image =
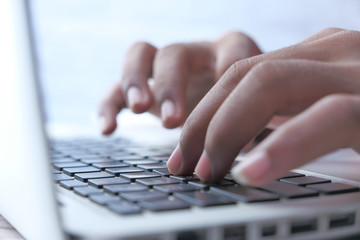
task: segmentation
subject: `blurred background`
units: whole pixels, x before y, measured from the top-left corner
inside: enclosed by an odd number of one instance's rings
[[[285,0],[270,1],[266,0],[171,0],[106,0],[102,1],[90,0],[34,0],[34,13],[43,86],[47,115],[50,125],[59,127],[70,125],[86,126],[93,128],[97,107],[102,97],[113,83],[119,80],[125,53],[131,44],[140,40],[149,42],[159,47],[176,42],[200,40],[214,40],[230,30],[241,30],[254,38],[264,52],[270,51],[296,43],[324,28],[335,27],[360,30],[360,0],[295,0],[291,1]]]

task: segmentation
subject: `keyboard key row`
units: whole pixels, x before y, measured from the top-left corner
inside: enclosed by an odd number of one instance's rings
[[[205,207],[234,204],[238,202],[251,203],[255,202],[276,201],[283,198],[294,198],[313,197],[325,194],[336,194],[359,191],[358,187],[342,183],[332,182],[327,179],[310,176],[294,172],[289,172],[277,180],[258,188],[237,185],[229,173],[221,182],[214,184],[203,183],[196,175],[188,176],[172,176],[165,165],[172,150],[150,149],[144,150],[140,147],[132,146],[119,149],[119,144],[89,143],[79,150],[75,145],[65,145],[58,151],[53,151],[54,179],[61,186],[83,197],[88,197],[91,201],[105,206],[111,210],[120,214],[132,214],[139,213],[146,209],[153,211],[161,211],[181,209],[186,209],[192,206]]]

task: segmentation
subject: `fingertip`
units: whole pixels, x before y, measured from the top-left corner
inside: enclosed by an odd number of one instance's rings
[[[167,160],[167,165],[168,169],[172,174],[176,175],[179,171],[183,160],[182,153],[182,152],[179,145],[178,145],[173,152],[169,158],[168,162]]]
[[[183,121],[183,112],[181,108],[175,106],[174,102],[168,99],[166,99],[161,105],[161,117],[163,124],[164,127],[167,128],[175,128],[181,125]]]
[[[116,123],[116,119],[113,119],[107,118],[104,116],[99,116],[98,123],[99,121],[99,126],[102,134],[104,135],[108,135],[112,133],[116,128],[117,124]]]
[[[210,182],[211,180],[211,170],[210,161],[206,151],[203,151],[203,152],[195,169],[195,172],[198,177],[203,181],[201,182]]]
[[[129,108],[135,113],[142,113],[146,111],[149,107],[151,103],[151,98],[147,92],[141,91],[138,87],[132,86],[127,91],[127,103]]]
[[[242,162],[238,164],[232,169],[231,173],[235,181],[243,185],[260,185],[269,181],[274,173],[271,170],[271,161],[268,155],[264,152],[260,151],[253,154],[245,158]]]

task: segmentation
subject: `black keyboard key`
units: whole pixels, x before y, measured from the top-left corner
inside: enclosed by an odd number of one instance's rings
[[[56,160],[59,159],[59,160],[63,159],[67,159],[69,156],[65,154],[58,152],[59,153],[53,152],[55,153],[51,153],[51,158],[52,160]]]
[[[52,165],[58,170],[62,170],[64,168],[69,168],[86,167],[87,165],[87,164],[77,161],[72,161],[74,162],[62,163],[56,163]]]
[[[142,156],[150,158],[158,156],[158,157],[162,157],[164,155],[155,151],[151,150],[145,151],[141,150],[137,152],[137,154]]]
[[[208,189],[209,187],[210,186],[206,183],[201,182],[201,180],[197,180],[193,181],[189,181],[188,184],[199,187],[199,188],[204,189]]]
[[[136,167],[122,167],[120,168],[113,168],[105,169],[105,171],[111,174],[117,175],[117,176],[123,173],[127,173],[140,172],[144,172],[144,170]]]
[[[73,177],[71,177],[65,174],[54,174],[54,181],[57,183],[61,182],[59,181],[68,180],[73,180]]]
[[[193,192],[174,193],[174,196],[190,203],[197,206],[204,207],[211,206],[224,205],[233,204],[236,202],[235,201],[225,197],[209,192],[204,192],[197,191]]]
[[[101,188],[105,185],[109,185],[124,184],[130,183],[130,181],[122,178],[117,177],[115,178],[108,178],[96,179],[92,179],[88,180],[88,184],[95,187],[100,188]]]
[[[280,178],[280,179],[289,178],[299,177],[303,177],[306,175],[294,172],[289,172],[287,173]]]
[[[171,154],[168,156],[161,156],[163,157],[155,156],[157,157],[152,156],[152,159],[162,162],[166,163],[168,161],[169,157]]]
[[[103,194],[103,191],[97,188],[89,186],[85,186],[87,187],[74,187],[74,192],[84,197],[87,197],[91,195],[99,194]]]
[[[110,178],[115,176],[114,175],[104,172],[96,172],[94,173],[80,173],[73,175],[76,177],[74,178],[84,182],[88,181],[90,179],[106,178]]]
[[[167,168],[166,164],[162,163],[158,163],[156,164],[152,164],[138,165],[136,166],[142,169],[148,170],[161,169]]]
[[[142,209],[138,206],[134,204],[123,201],[118,201],[120,202],[113,202],[107,205],[108,209],[109,209],[119,214],[126,215],[141,213],[142,211]]]
[[[143,160],[143,159],[139,160],[123,160],[124,163],[130,164],[136,166],[138,165],[153,164],[159,163],[159,161],[146,159]]]
[[[75,187],[84,187],[89,186],[85,183],[77,180],[65,180],[67,181],[62,181],[60,182],[60,186],[61,186],[69,190],[71,190]]]
[[[94,172],[100,172],[100,170],[96,168],[89,166],[85,167],[71,168],[65,168],[64,167],[63,172],[71,176],[77,173],[81,173]]]
[[[171,174],[167,168],[163,168],[159,169],[154,169],[153,172],[157,173],[164,176],[170,176]]]
[[[133,202],[137,202],[143,200],[152,200],[164,198],[167,198],[168,195],[164,193],[156,191],[148,190],[146,191],[135,192],[123,193],[119,194],[120,196],[121,197],[129,201]]]
[[[152,211],[161,211],[174,210],[185,209],[190,208],[190,204],[180,199],[173,198],[171,199],[166,198],[164,199],[160,199],[153,201],[140,201],[139,204],[141,206]]]
[[[108,158],[105,158],[97,157],[95,158],[87,158],[81,159],[81,162],[88,164],[94,164],[101,163],[111,162],[115,161]]]
[[[154,190],[155,188],[156,190],[170,194],[176,192],[181,192],[196,191],[201,189],[202,188],[193,185],[187,184],[173,184],[169,185],[166,185],[154,186]]]
[[[115,160],[122,161],[131,161],[144,160],[144,157],[136,155],[137,154],[131,153],[127,153],[127,155],[121,156],[111,155],[110,157]]]
[[[331,182],[330,180],[317,177],[311,176],[308,176],[304,177],[297,177],[282,179],[279,181],[283,182],[300,186],[305,186],[310,184],[314,184],[327,183]]]
[[[187,182],[189,183],[189,184],[197,186],[202,188],[207,189],[211,186],[230,186],[235,185],[235,182],[231,181],[229,181],[224,179],[219,182],[217,183],[204,183],[200,181],[202,180],[197,180]]]
[[[107,185],[103,186],[104,191],[114,195],[116,194],[128,192],[145,191],[149,189],[149,188],[143,185],[135,183],[131,184],[127,184],[115,185]]]
[[[137,179],[136,182],[143,184],[147,186],[163,185],[172,184],[176,184],[180,182],[177,180],[166,177],[155,177],[155,178]]]
[[[230,173],[226,174],[227,175],[223,178],[226,180],[230,181],[234,181],[234,180],[231,174]]]
[[[121,177],[131,180],[147,178],[159,177],[162,176],[156,173],[148,172],[140,172],[138,173],[128,173],[120,174]]]
[[[70,163],[75,161],[74,159],[70,158],[58,158],[56,159],[52,159],[52,163]]]
[[[89,199],[92,201],[101,205],[106,205],[111,203],[120,201],[120,198],[116,196],[104,193],[105,194],[101,194],[91,195],[90,194]]]
[[[158,152],[160,153],[153,153],[148,155],[149,158],[156,159],[160,158],[168,160],[168,159],[171,155],[171,152],[170,154],[168,153],[162,153]]]
[[[178,176],[169,176],[172,178],[182,181],[186,182],[189,181],[199,181],[200,179],[199,177],[194,174],[194,175]]]
[[[230,186],[216,187],[212,187],[211,186],[210,191],[240,201],[245,202],[259,202],[270,201],[279,200],[279,196],[268,192],[262,191],[257,189],[244,186],[238,186],[240,185],[236,186]]]
[[[116,160],[124,160],[129,159],[127,160],[136,159],[138,160],[143,158],[142,157],[136,156],[136,155],[125,152],[117,152],[119,153],[115,153],[109,154],[109,158]]]
[[[98,163],[92,164],[92,166],[100,169],[103,170],[106,168],[116,168],[127,167],[130,165],[125,163],[119,162],[104,162],[102,163]]]
[[[81,159],[85,159],[95,158],[99,157],[95,155],[97,154],[86,153],[80,154],[82,153],[73,153],[75,154],[71,154],[71,156],[72,158],[80,160]]]
[[[272,192],[283,196],[287,198],[295,198],[310,197],[319,195],[319,192],[314,190],[309,189],[304,187],[300,187],[295,185],[289,184],[282,182],[278,181],[274,181],[264,186],[259,187],[264,190]]]
[[[359,191],[359,187],[343,183],[337,182],[333,182],[331,183],[317,184],[306,186],[309,188],[318,191],[322,192],[322,193],[331,195],[332,194],[339,194],[344,193],[355,192]]]

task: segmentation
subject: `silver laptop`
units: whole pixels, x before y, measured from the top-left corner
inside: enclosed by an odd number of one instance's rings
[[[139,143],[136,139],[147,138],[139,135],[130,140],[121,136],[107,139],[50,139],[45,132],[36,60],[36,49],[32,30],[29,3],[24,0],[1,0],[0,5],[0,29],[1,33],[0,56],[0,107],[1,111],[0,136],[0,211],[26,239],[46,240],[75,239],[165,239],[173,240],[188,239],[192,240],[209,239],[336,239],[360,233],[360,199],[359,182],[298,169],[288,173],[278,180],[259,188],[253,188],[237,185],[228,174],[220,183],[210,185],[200,182],[196,176],[171,176],[165,167],[166,161],[172,150],[166,135],[159,135],[164,144]],[[346,151],[336,153],[332,158],[359,158],[353,153]]]

